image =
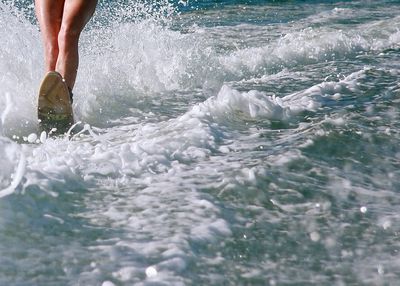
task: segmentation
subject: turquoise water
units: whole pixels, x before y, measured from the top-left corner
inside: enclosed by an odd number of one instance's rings
[[[31,1],[4,1],[0,3],[1,40],[0,62],[0,285],[397,285],[400,278],[399,230],[400,128],[400,21],[398,1],[205,1],[173,3],[158,1],[156,5],[135,1],[100,1],[96,14],[81,37],[81,62],[75,90],[74,111],[86,131],[71,138],[47,138],[36,131],[36,92],[43,73],[43,57],[39,31],[35,20]]]

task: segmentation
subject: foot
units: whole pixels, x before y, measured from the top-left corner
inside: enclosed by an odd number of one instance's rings
[[[67,132],[74,123],[72,105],[72,93],[67,86],[61,75],[58,72],[52,71],[47,73],[42,82],[39,90],[38,105],[38,114],[39,124],[41,131],[45,131],[48,133],[54,129],[56,129],[55,134],[62,134]]]

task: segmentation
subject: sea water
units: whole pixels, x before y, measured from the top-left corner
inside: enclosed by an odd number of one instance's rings
[[[80,38],[80,66],[74,93],[75,116],[85,131],[69,139],[65,137],[50,138],[37,132],[36,107],[38,86],[44,71],[42,44],[32,1],[2,0],[0,5],[0,281],[1,285],[397,285],[400,278],[400,148],[400,30],[399,1],[179,1],[100,1],[95,14]]]

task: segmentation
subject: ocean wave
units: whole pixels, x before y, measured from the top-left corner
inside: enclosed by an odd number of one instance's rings
[[[195,105],[186,112],[178,117],[156,123],[136,122],[124,126],[107,129],[92,129],[90,135],[78,136],[71,141],[66,138],[40,140],[39,145],[25,145],[23,150],[15,142],[4,140],[4,164],[10,167],[0,174],[5,178],[3,188],[13,185],[14,190],[22,180],[22,190],[31,185],[38,185],[44,190],[51,191],[52,186],[47,183],[56,180],[86,185],[97,184],[113,178],[117,181],[143,179],[152,174],[177,174],[189,164],[202,161],[214,155],[227,150],[224,142],[234,134],[238,122],[243,128],[252,119],[297,122],[302,122],[301,112],[317,112],[325,108],[337,110],[346,106],[351,106],[355,103],[345,98],[362,96],[366,89],[370,88],[369,82],[375,77],[380,77],[385,71],[366,68],[351,74],[339,81],[323,82],[306,89],[280,97],[255,90],[241,92],[227,85],[223,86],[217,94]],[[10,179],[13,174],[16,179],[15,183]]]
[[[247,80],[276,73],[288,68],[341,58],[356,57],[362,53],[370,51],[377,52],[398,46],[398,18],[357,26],[351,31],[342,31],[324,27],[314,28],[306,28],[300,31],[292,31],[281,37],[277,37],[273,34],[269,43],[257,47],[241,48],[236,51],[220,51],[214,39],[218,36],[218,29],[213,32],[209,29],[205,33],[195,29],[193,33],[184,33],[171,29],[155,16],[155,18],[144,18],[134,21],[122,21],[103,26],[95,24],[82,34],[82,48],[81,65],[76,86],[74,107],[77,119],[102,126],[108,121],[130,114],[130,110],[141,97],[158,97],[163,93],[196,88],[203,90],[206,95],[211,95],[218,91],[226,82]],[[2,19],[15,24],[13,30],[7,29],[1,32],[6,41],[0,49],[0,71],[4,71],[0,82],[0,110],[12,106],[4,120],[3,125],[3,133],[10,137],[27,135],[36,129],[35,101],[37,84],[40,80],[42,56],[38,30],[29,21],[17,17],[3,5]],[[257,34],[262,32],[253,25],[251,31]],[[10,95],[10,104],[6,103],[6,94]],[[130,15],[138,12],[133,9]]]

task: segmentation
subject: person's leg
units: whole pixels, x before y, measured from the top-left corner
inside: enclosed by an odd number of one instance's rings
[[[40,27],[42,37],[43,41],[45,58],[45,66],[46,72],[55,70],[58,56],[59,52],[58,41],[58,35],[60,30],[63,13],[64,5],[64,0],[35,0],[35,8],[36,14]]]
[[[71,91],[75,83],[79,61],[78,48],[78,43],[80,35],[87,22],[89,21],[95,10],[97,4],[97,0],[65,0],[64,9],[61,26],[58,36],[58,42],[59,52],[56,66],[56,70],[62,75],[66,82]]]

